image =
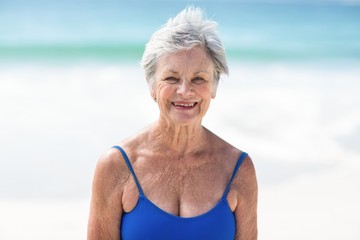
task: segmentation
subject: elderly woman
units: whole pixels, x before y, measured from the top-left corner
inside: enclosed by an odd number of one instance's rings
[[[88,239],[95,240],[108,239],[141,240],[149,239],[160,240],[180,239],[185,240],[228,240],[233,239],[250,240],[257,239],[257,183],[253,164],[248,155],[220,138],[202,125],[202,120],[208,109],[211,101],[215,97],[220,74],[228,72],[224,49],[216,31],[216,22],[204,19],[201,9],[189,7],[170,20],[161,29],[154,33],[146,47],[142,61],[151,95],[159,107],[160,112],[158,120],[134,136],[107,150],[98,162],[95,172],[88,229]]]

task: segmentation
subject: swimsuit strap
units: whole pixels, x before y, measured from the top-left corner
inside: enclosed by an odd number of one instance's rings
[[[226,198],[227,195],[230,189],[231,184],[236,175],[237,172],[243,161],[248,155],[247,153],[243,152],[240,156],[234,169],[233,173],[229,182],[224,193],[224,194],[222,198]]]
[[[113,146],[113,148],[115,148],[119,150],[122,154],[123,158],[124,158],[127,165],[131,173],[132,174],[138,188],[140,195],[142,195],[143,197],[144,194],[139,182],[132,167],[129,159],[127,155],[123,149],[119,146]]]

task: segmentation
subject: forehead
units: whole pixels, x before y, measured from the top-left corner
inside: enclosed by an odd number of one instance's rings
[[[201,47],[197,47],[187,50],[183,50],[173,53],[168,54],[160,58],[157,65],[156,70],[159,74],[169,72],[175,73],[192,72],[203,72],[212,73],[213,69],[213,65],[211,60],[206,51]]]

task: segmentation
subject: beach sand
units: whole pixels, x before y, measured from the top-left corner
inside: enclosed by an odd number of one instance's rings
[[[360,221],[360,187],[360,149],[360,96],[360,71],[358,66],[297,65],[285,64],[247,64],[231,62],[230,76],[221,79],[217,96],[204,120],[204,125],[237,147],[249,153],[256,166],[259,183],[259,239],[269,240],[308,239],[342,239],[353,240],[360,239],[360,231],[358,225]],[[25,65],[2,65],[0,69],[0,109],[1,115],[0,157],[0,239],[69,239],[85,239],[92,175],[97,160],[103,151],[155,120],[158,114],[157,108],[150,96],[140,67],[135,64],[101,63],[53,65],[37,64]]]

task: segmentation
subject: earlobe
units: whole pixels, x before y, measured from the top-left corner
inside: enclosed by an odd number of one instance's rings
[[[213,100],[214,98],[215,100],[216,95],[216,91],[213,91],[211,95]]]
[[[211,96],[213,100],[216,96],[218,84],[218,82],[215,82],[212,87],[212,91]]]
[[[148,85],[150,92],[151,98],[155,100],[156,101],[157,97],[156,99],[156,94],[154,90],[154,87],[152,85],[148,84]]]
[[[217,88],[217,87],[215,87],[212,91],[211,96],[213,100],[216,96]]]
[[[151,96],[154,101],[157,102],[157,98],[155,94],[151,93]]]

